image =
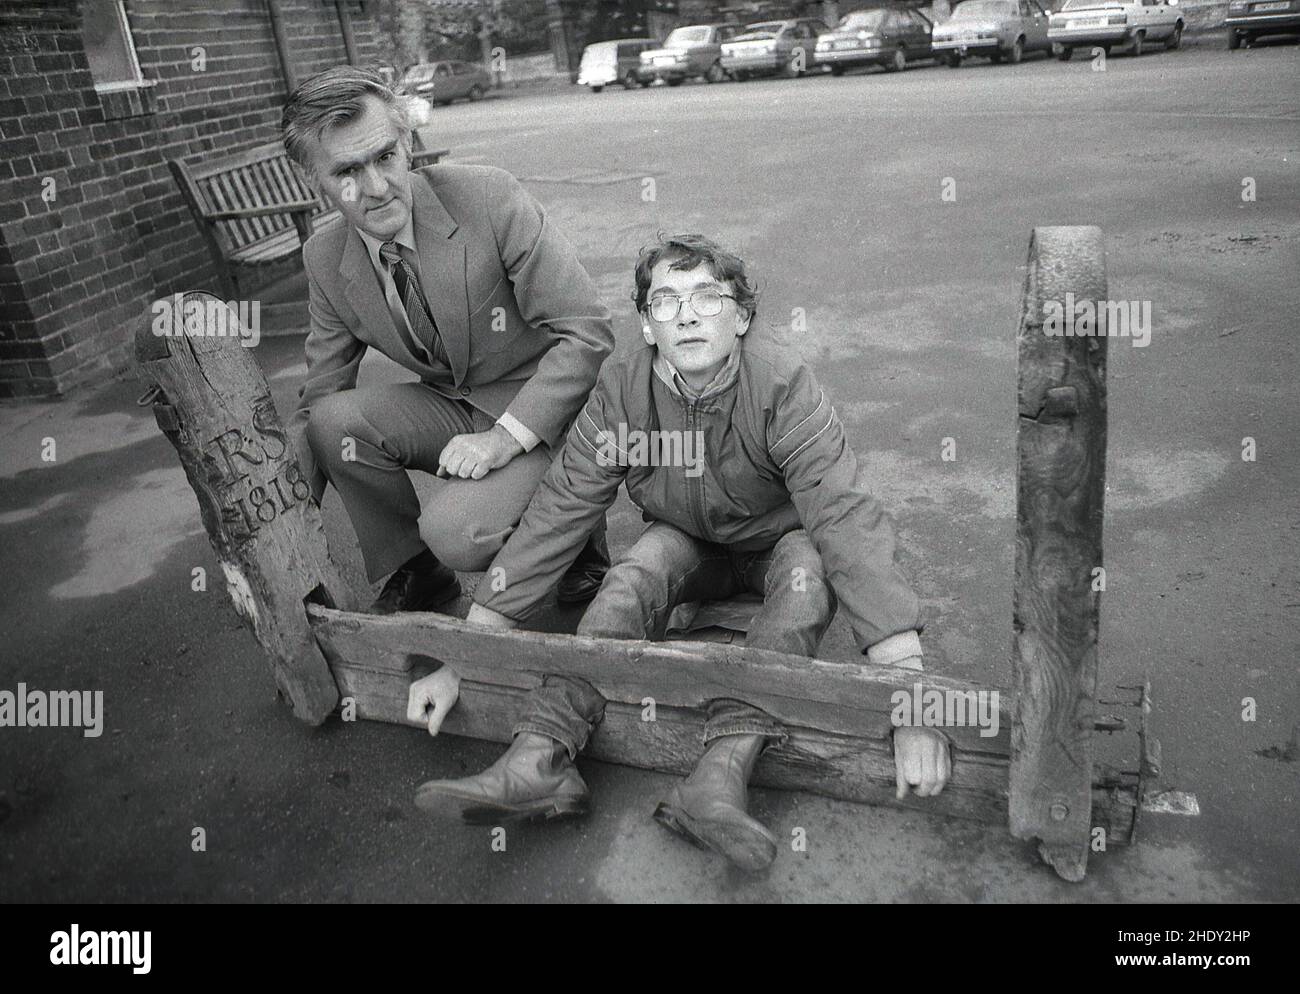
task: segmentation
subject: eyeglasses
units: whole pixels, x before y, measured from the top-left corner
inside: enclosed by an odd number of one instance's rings
[[[648,308],[651,318],[660,322],[666,322],[675,319],[679,313],[682,302],[688,300],[694,313],[701,317],[712,317],[721,313],[723,306],[723,298],[736,300],[733,295],[722,293],[714,289],[700,289],[684,295],[664,294],[654,297],[650,300]]]

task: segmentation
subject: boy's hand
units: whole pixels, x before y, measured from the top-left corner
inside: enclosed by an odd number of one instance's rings
[[[489,431],[454,436],[440,453],[436,475],[440,477],[458,477],[464,479],[481,479],[491,471],[503,467],[523,451],[523,447],[503,426],[495,425]]]
[[[947,783],[951,772],[951,763],[947,740],[944,736],[930,729],[905,726],[896,728],[894,732],[894,746],[897,780],[897,799],[903,799],[907,794],[910,785],[915,787],[917,796],[924,797],[937,795]]]
[[[426,722],[430,735],[436,736],[448,712],[458,700],[460,679],[457,673],[445,663],[439,670],[412,683],[408,697],[408,720],[415,722]]]

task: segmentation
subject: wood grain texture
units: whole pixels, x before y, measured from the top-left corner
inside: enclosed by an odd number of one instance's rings
[[[912,809],[994,824],[1006,823],[1009,753],[968,752],[954,745],[952,780],[936,798],[896,800],[894,759],[890,739],[840,735],[788,724],[788,741],[763,753],[752,780],[758,786],[804,791],[837,799]],[[681,775],[688,774],[703,751],[702,739],[706,716],[703,709],[656,704],[655,721],[645,721],[640,703],[609,702],[584,754],[585,758]],[[358,717],[423,728],[422,723],[409,721],[405,712],[409,683],[433,668],[394,657],[367,656],[364,664],[337,658],[331,649],[331,666],[344,700],[351,698]],[[443,733],[505,743],[526,706],[526,687],[464,679],[459,700],[444,722]],[[1136,805],[1136,789],[1104,778],[1096,785],[1093,811],[1096,823],[1107,830],[1109,845],[1129,843]]]
[[[269,656],[277,685],[300,719],[317,725],[333,711],[339,699],[334,680],[310,630],[304,610],[304,599],[313,594],[339,606],[351,606],[351,594],[329,557],[321,516],[298,466],[295,453],[272,402],[266,381],[250,350],[240,345],[238,317],[211,294],[192,292],[180,296],[181,308],[191,307],[196,334],[155,335],[156,313],[150,310],[137,333],[136,350],[144,380],[162,390],[154,405],[158,421],[177,451],[197,500],[205,529],[221,563],[231,600]]]
[[[1092,732],[1096,714],[1097,654],[1099,593],[1093,590],[1093,569],[1101,566],[1106,430],[1105,360],[1106,336],[1049,334],[1052,301],[1065,313],[1065,327],[1071,327],[1070,303],[1105,307],[1107,288],[1101,229],[1094,227],[1036,227],[1031,240],[1018,337],[1019,370],[1016,567],[1013,600],[1013,679],[1016,705],[1012,728],[1009,812],[1011,833],[1018,838],[1039,838],[1043,855],[1065,879],[1082,880],[1087,862],[1093,781]]]
[[[334,611],[312,604],[309,613],[315,635],[334,657],[355,661],[386,659],[392,667],[411,654],[427,654],[452,665],[463,678],[486,683],[503,683],[523,688],[540,685],[543,674],[578,676],[593,684],[606,699],[635,705],[648,696],[661,705],[701,708],[708,700],[729,697],[747,701],[787,723],[838,734],[884,740],[892,733],[893,694],[900,691],[913,695],[934,689],[970,695],[997,690],[912,670],[825,661],[721,643],[628,641],[534,632],[489,630],[436,612],[381,616]],[[997,735],[985,736],[975,724],[941,728],[965,752],[1006,756],[1009,749],[1010,709],[1000,704]]]

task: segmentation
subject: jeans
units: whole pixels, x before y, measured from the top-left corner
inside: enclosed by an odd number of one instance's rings
[[[679,603],[724,599],[746,590],[763,594],[764,601],[749,630],[746,646],[812,657],[835,612],[836,598],[826,579],[821,558],[804,530],[791,531],[765,551],[739,553],[695,538],[664,522],[653,522],[609,573],[578,627],[576,634],[621,639],[662,640],[671,612]],[[530,693],[528,709],[513,731],[543,734],[565,745],[571,758],[581,751],[603,714],[605,700],[593,686],[577,677],[547,676],[542,687]],[[704,744],[724,735],[755,734],[767,736],[770,744],[786,739],[779,721],[757,708],[733,698],[709,701]]]

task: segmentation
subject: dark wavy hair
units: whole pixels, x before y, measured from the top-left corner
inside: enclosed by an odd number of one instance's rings
[[[752,317],[757,310],[757,285],[747,276],[744,260],[701,234],[683,234],[666,237],[660,232],[657,244],[641,249],[635,270],[635,288],[633,297],[638,313],[642,313],[646,307],[653,269],[660,261],[671,260],[670,270],[679,271],[692,269],[704,263],[712,276],[720,282],[729,285],[735,297],[735,303]]]

